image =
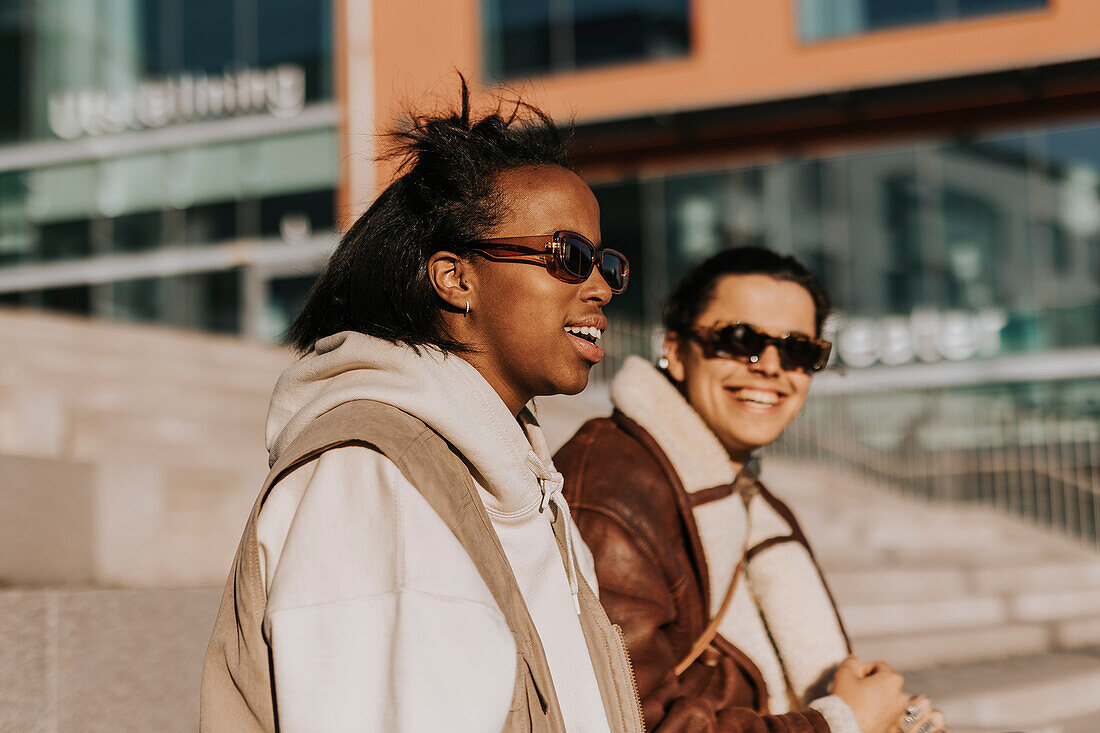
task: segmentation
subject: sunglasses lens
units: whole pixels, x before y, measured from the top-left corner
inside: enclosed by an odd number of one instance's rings
[[[731,358],[745,358],[761,354],[766,345],[766,336],[745,324],[735,324],[723,328],[718,332],[715,346],[717,355]]]
[[[784,369],[800,369],[807,372],[816,372],[823,368],[827,359],[829,348],[808,339],[796,337],[788,337],[782,341],[779,347],[780,357]]]
[[[595,257],[595,250],[589,243],[576,237],[567,235],[561,240],[560,257],[560,265],[566,274],[580,281],[586,280],[591,275]]]
[[[620,293],[625,290],[628,282],[629,266],[625,256],[614,250],[604,250],[602,253],[600,270],[601,274],[614,293]]]

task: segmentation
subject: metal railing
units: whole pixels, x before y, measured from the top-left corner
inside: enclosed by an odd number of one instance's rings
[[[1070,351],[1065,359],[1048,354],[1048,368],[1012,372],[995,362],[975,362],[972,370],[958,363],[894,369],[905,379],[892,379],[884,368],[873,373],[851,370],[843,377],[825,374],[801,414],[767,453],[832,465],[883,486],[931,501],[984,504],[1025,518],[1100,547],[1100,351]],[[612,325],[603,343],[607,357],[594,373],[596,385],[607,382],[630,353],[652,358],[660,333],[653,327],[619,322]],[[974,372],[986,372],[993,381],[975,380]],[[1012,356],[1000,358],[1011,365],[1015,360]]]

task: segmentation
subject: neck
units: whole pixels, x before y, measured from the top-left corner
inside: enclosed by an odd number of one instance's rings
[[[466,361],[472,365],[493,389],[504,403],[511,414],[516,418],[526,405],[534,396],[526,394],[520,390],[483,359],[478,352],[459,354]]]

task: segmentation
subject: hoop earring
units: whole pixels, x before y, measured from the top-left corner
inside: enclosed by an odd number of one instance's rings
[[[464,316],[468,316],[470,312],[470,305],[468,299],[465,304],[465,309]]]

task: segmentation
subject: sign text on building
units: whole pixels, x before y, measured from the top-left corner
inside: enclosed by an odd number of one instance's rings
[[[136,88],[114,92],[99,90],[70,91],[51,95],[48,100],[48,124],[53,133],[63,139],[155,128],[210,118],[267,112],[277,117],[292,117],[302,110],[305,102],[305,72],[300,66],[287,64],[266,70],[247,69],[218,76],[192,75],[141,83]]]
[[[836,353],[842,363],[852,367],[864,367],[876,364],[899,365],[919,361],[930,363],[943,360],[956,361],[997,355],[1001,347],[1001,332],[1007,323],[1006,313],[998,310],[971,312],[952,311],[942,312],[930,309],[917,309],[909,316],[890,316],[878,319],[856,318],[842,320],[835,332]]]

